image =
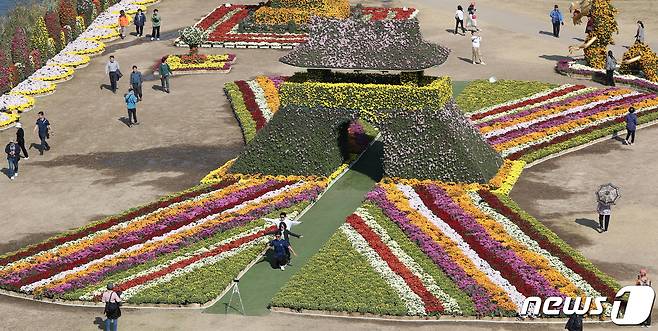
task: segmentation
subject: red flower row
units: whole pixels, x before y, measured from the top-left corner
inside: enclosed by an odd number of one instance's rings
[[[548,141],[535,145],[530,146],[525,149],[521,150],[507,156],[507,158],[511,160],[516,160],[520,158],[529,153],[540,150],[546,147],[564,142],[573,138],[593,132],[613,125],[617,123],[621,123],[625,122],[625,117],[618,117],[613,120],[597,125],[556,137]],[[649,115],[658,111],[658,108],[654,108],[643,112],[639,114],[639,120],[644,116]]]
[[[134,236],[135,238],[131,240],[122,241],[115,239],[111,240],[99,250],[85,256],[74,258],[67,262],[50,266],[45,271],[42,265],[38,265],[31,268],[26,275],[16,282],[10,285],[19,287],[36,282],[40,280],[48,278],[56,274],[90,262],[123,249],[126,249],[134,245],[142,243],[152,238],[157,237],[191,223],[195,221],[234,207],[247,201],[260,197],[268,192],[273,191],[293,183],[293,182],[286,181],[277,183],[242,197],[221,207],[205,210],[199,214],[189,218],[182,218],[182,222],[176,222],[170,225],[148,232],[141,236]],[[67,257],[60,257],[57,262],[66,258]],[[75,252],[72,255],[79,253]]]
[[[466,243],[482,258],[487,261],[492,268],[500,272],[502,276],[510,282],[521,293],[526,297],[533,296],[541,296],[535,291],[531,285],[526,283],[524,279],[511,267],[509,263],[486,247],[482,243],[479,239],[461,223],[456,216],[441,208],[435,201],[431,195],[424,186],[419,185],[414,188],[423,202],[433,213],[447,224],[459,234]]]
[[[206,17],[196,24],[197,27],[203,30],[207,30],[210,27],[216,22],[226,15],[226,14],[234,9],[233,7],[227,7],[223,5],[218,7]]]
[[[114,291],[124,291],[128,289],[145,283],[164,276],[177,270],[183,268],[204,258],[215,256],[227,251],[234,249],[268,234],[276,229],[273,225],[271,227],[233,241],[229,243],[218,247],[210,251],[189,258],[178,262],[158,271],[138,277],[129,281],[117,285]],[[94,299],[100,300],[100,295]]]
[[[235,81],[236,84],[240,90],[245,104],[253,119],[256,124],[256,129],[257,131],[263,128],[267,123],[267,121],[264,117],[255,99],[255,96],[249,85],[244,81]]]
[[[527,235],[538,243],[540,247],[544,249],[554,256],[559,258],[568,268],[577,273],[595,289],[604,296],[611,297],[615,297],[616,291],[604,282],[593,272],[587,269],[576,261],[573,257],[563,250],[557,245],[550,241],[529,222],[517,213],[492,193],[486,190],[479,190],[479,195],[483,198],[486,203],[515,224]]]
[[[475,114],[470,117],[471,120],[476,120],[484,118],[488,116],[504,112],[518,108],[546,101],[550,99],[565,95],[569,93],[577,91],[586,88],[584,85],[576,85],[571,87],[557,91],[551,93],[547,95],[541,97],[525,100],[514,104],[502,106],[483,113],[479,113]]]
[[[427,313],[442,312],[444,308],[440,300],[427,290],[427,289],[420,279],[409,270],[395,255],[390,249],[375,232],[371,230],[368,226],[358,215],[353,214],[347,217],[347,221],[368,243],[374,250],[387,264],[395,273],[404,279],[406,283],[411,289],[415,293],[420,297],[425,305],[425,309]]]
[[[190,199],[196,196],[226,187],[236,182],[234,178],[217,183],[210,186],[191,191],[160,201],[154,202],[124,214],[108,218],[104,221],[70,234],[53,238],[41,243],[0,259],[0,265],[4,265],[52,248],[70,241],[76,240],[84,237],[92,233],[103,230],[132,219],[136,217],[150,213],[158,209],[167,207],[173,204]]]
[[[372,15],[371,18],[372,21],[376,21],[383,20],[387,18],[390,12],[395,12],[395,15],[393,19],[400,20],[406,20],[410,18],[412,14],[416,11],[414,8],[407,8],[406,11],[401,8],[390,8],[370,7],[366,7],[362,9],[363,14],[369,15],[368,14]]]

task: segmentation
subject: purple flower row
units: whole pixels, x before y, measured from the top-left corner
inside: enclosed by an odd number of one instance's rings
[[[639,78],[631,79],[619,76],[614,76],[614,81],[629,85],[638,87],[649,91],[658,92],[658,83],[652,82],[648,80]],[[592,76],[596,74],[600,73],[600,71],[593,70],[579,69],[575,69],[570,66],[571,60],[562,60],[557,63],[556,68],[558,72],[566,73],[570,73],[580,75],[588,75]]]

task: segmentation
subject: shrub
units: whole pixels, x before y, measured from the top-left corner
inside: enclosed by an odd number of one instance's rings
[[[179,31],[180,39],[186,44],[190,46],[190,48],[197,47],[202,44],[207,40],[209,32],[201,29],[195,26],[191,26]]]
[[[93,14],[95,6],[93,2],[90,0],[77,0],[77,8],[78,14],[84,17],[84,21],[88,24],[92,22],[96,15]]]
[[[60,23],[62,27],[67,25],[72,26],[75,24],[75,19],[78,14],[76,8],[72,2],[72,0],[59,0],[58,11]]]
[[[44,17],[45,24],[49,34],[51,38],[53,38],[55,42],[56,50],[58,53],[64,46],[63,42],[61,39],[61,34],[62,30],[57,12],[51,10],[46,13]]]
[[[76,19],[76,23],[73,30],[73,38],[77,38],[82,32],[84,32],[86,26],[85,24],[85,20],[83,16],[77,16]]]
[[[19,76],[21,80],[27,77],[33,72],[33,68],[29,60],[29,53],[27,37],[26,38],[25,30],[21,28],[16,28],[14,35],[11,45],[11,53],[14,63],[17,63],[17,67],[19,68]]]
[[[49,52],[48,42],[49,36],[43,16],[39,18],[35,24],[31,40],[32,47],[38,50],[42,56],[44,62],[40,64],[44,64],[47,59],[55,55],[55,54]]]
[[[8,92],[11,88],[10,69],[9,71],[8,62],[5,53],[1,48],[0,51],[0,94]]]
[[[382,116],[381,139],[384,144],[384,171],[386,176],[391,177],[441,180],[447,182],[486,183],[495,175],[502,164],[502,159],[474,128],[463,115],[455,103],[451,101],[442,108],[430,108],[414,111],[389,110]]]
[[[459,106],[464,112],[469,113],[484,108],[529,96],[539,92],[557,87],[557,85],[549,83],[530,81],[502,80],[492,83],[487,80],[477,80],[468,84],[462,92],[456,97],[456,101]]]
[[[30,52],[29,56],[30,62],[35,71],[42,67],[42,57],[40,52],[38,49],[34,49]]]
[[[56,53],[57,55],[56,43],[54,39],[52,38],[48,38],[47,49],[48,54],[52,54],[53,57]]]
[[[259,173],[273,175],[315,175],[328,176],[343,163],[348,156],[348,146],[340,143],[347,133],[349,122],[355,119],[357,115],[355,110],[319,108],[310,109],[306,107],[295,106],[281,108],[270,121],[251,142],[234,163],[231,172],[238,173]]]

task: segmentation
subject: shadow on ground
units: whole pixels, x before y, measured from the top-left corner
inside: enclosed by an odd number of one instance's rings
[[[136,180],[133,176],[149,172],[171,172],[180,174],[167,180],[159,179],[138,181],[137,185],[153,186],[168,191],[175,191],[195,185],[204,176],[241,152],[243,148],[243,144],[236,144],[225,146],[200,146],[185,144],[169,146],[142,150],[123,152],[104,152],[85,154],[59,156],[52,160],[31,162],[30,165],[34,167],[74,167],[98,171],[108,178],[96,180],[92,184],[112,185]]]

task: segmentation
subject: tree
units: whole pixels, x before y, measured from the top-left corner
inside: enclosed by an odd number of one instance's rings
[[[91,23],[95,17],[94,12],[95,6],[92,0],[77,0],[77,8],[79,15],[83,16],[86,24],[91,24]]]
[[[20,70],[19,75],[21,80],[32,74],[34,70],[30,61],[29,60],[29,54],[28,43],[25,31],[23,28],[16,28],[14,35],[12,39],[11,48],[11,53],[13,61]]]
[[[51,38],[53,38],[55,42],[56,50],[58,51],[62,49],[64,44],[61,39],[61,35],[62,29],[59,21],[59,17],[56,11],[50,10],[44,15],[44,19],[47,30]]]
[[[60,26],[67,26],[65,25],[74,26],[76,17],[78,15],[76,8],[70,0],[59,0],[58,12],[60,21]]]

